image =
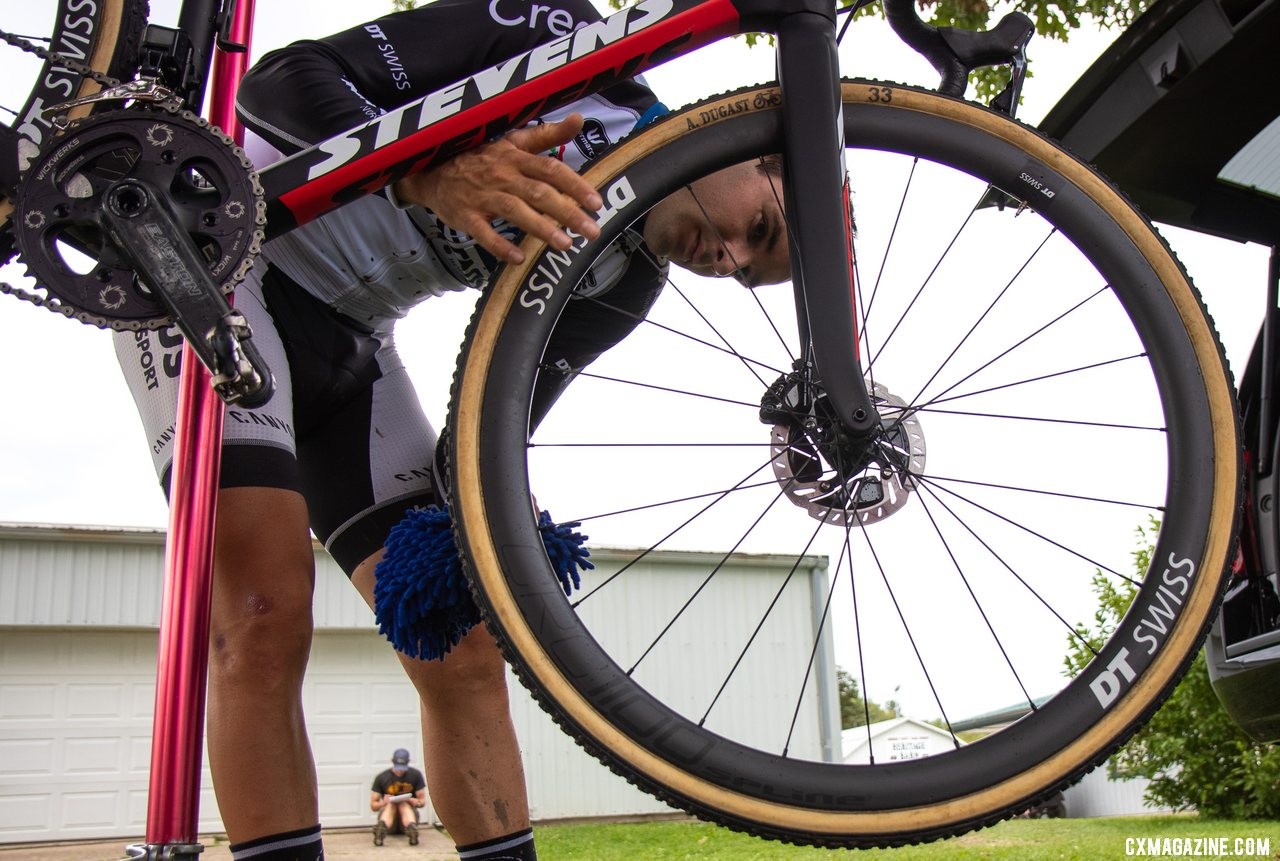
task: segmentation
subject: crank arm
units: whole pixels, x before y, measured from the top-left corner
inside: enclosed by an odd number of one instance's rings
[[[274,392],[274,379],[251,338],[250,328],[242,315],[232,307],[210,275],[199,252],[150,184],[133,178],[117,181],[104,195],[100,223],[148,287],[168,309],[189,344],[211,374],[214,389],[225,403],[253,407],[264,405]]]

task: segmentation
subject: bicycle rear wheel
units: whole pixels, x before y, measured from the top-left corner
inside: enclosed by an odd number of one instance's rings
[[[148,12],[147,0],[98,0],[92,4],[74,0],[59,0],[55,3],[12,3],[0,12],[0,30],[27,43],[89,66],[94,71],[115,78],[130,78],[137,60],[137,49]],[[48,139],[52,128],[41,114],[42,109],[99,91],[98,82],[53,60],[47,60],[15,46],[0,42],[0,71],[12,100],[0,105],[0,264],[9,260],[15,251],[9,224],[12,203],[8,199],[20,173]],[[71,111],[72,118],[88,114],[91,110],[86,106]]]
[[[665,196],[718,169],[780,151],[779,93],[771,87],[748,89],[689,108],[622,144],[586,172],[615,210],[600,239],[563,254],[529,243],[527,264],[506,270],[477,309],[455,382],[451,421],[454,521],[486,617],[522,680],[583,747],[645,790],[699,816],[767,837],[832,846],[896,844],[950,835],[1014,814],[1100,763],[1163,701],[1196,651],[1216,603],[1235,524],[1239,479],[1234,397],[1214,330],[1180,266],[1145,220],[1103,179],[1033,131],[983,108],[910,88],[846,81],[843,110],[856,224],[863,362],[885,429],[856,470],[837,464],[811,428],[760,417],[762,400],[800,354],[789,286],[754,289],[674,271],[660,299],[628,338],[579,375],[531,432],[531,398],[545,346],[566,303],[611,300],[568,296],[598,253]],[[603,565],[566,599],[543,549],[531,497],[563,521],[580,521]],[[1137,591],[1121,623],[1087,645],[1077,628],[1091,625],[1101,587]],[[896,702],[893,718],[878,722],[868,705],[839,720],[837,693],[852,680],[869,701]],[[1159,520],[1150,570],[1134,570],[1135,529]],[[1088,663],[1073,679],[1063,674],[1064,656],[1074,647]]]

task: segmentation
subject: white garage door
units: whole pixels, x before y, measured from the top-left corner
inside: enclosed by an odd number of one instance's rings
[[[104,837],[141,837],[145,831],[156,649],[154,631],[0,630],[0,843]],[[327,828],[369,824],[371,817],[367,807],[369,783],[397,747],[408,747],[419,761],[421,748],[416,698],[392,654],[375,633],[317,632],[303,695],[320,784],[321,820]],[[222,831],[206,768],[201,794],[201,833]]]

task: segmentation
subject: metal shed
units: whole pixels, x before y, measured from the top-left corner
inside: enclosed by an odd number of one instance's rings
[[[0,524],[0,843],[140,836],[144,831],[164,534],[155,530]],[[319,776],[322,825],[329,827],[366,825],[369,782],[397,747],[409,747],[416,762],[421,756],[416,697],[388,646],[376,632],[373,618],[332,560],[317,545],[316,632],[303,699]],[[513,712],[524,751],[533,817],[537,820],[664,813],[670,808],[635,789],[580,750],[512,680]],[[801,628],[785,640],[807,654],[812,648],[827,576],[825,559],[812,558],[784,593],[791,623]],[[837,695],[833,670],[815,686],[814,707],[802,722],[810,755],[820,759],[838,750]],[[795,561],[739,555],[723,569],[727,593],[776,588]],[[648,575],[673,582],[702,577],[696,554],[656,554],[646,562]],[[206,766],[201,796],[201,832],[218,833],[221,825]],[[614,606],[620,619],[644,610],[645,588],[625,593],[626,608]],[[624,557],[608,550],[592,549],[598,572],[605,577]]]

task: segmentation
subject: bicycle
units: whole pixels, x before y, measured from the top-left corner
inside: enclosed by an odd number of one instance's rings
[[[584,171],[604,198],[600,238],[562,253],[525,241],[526,263],[506,269],[481,299],[459,362],[448,432],[455,529],[480,604],[521,680],[586,749],[643,789],[701,817],[766,837],[838,847],[897,844],[952,835],[1020,812],[1096,766],[1161,704],[1195,653],[1216,608],[1234,535],[1240,480],[1234,395],[1215,334],[1193,289],[1158,235],[1106,180],[1006,114],[959,100],[968,66],[1010,61],[1015,70],[1001,107],[1016,105],[1027,26],[1017,18],[977,36],[921,26],[907,2],[888,0],[890,22],[943,73],[942,93],[873,81],[837,80],[835,11],[820,3],[646,0],[586,29],[477,75],[261,172],[266,238],[605,83],[739,30],[777,33],[781,84],[746,88],[676,111],[618,145]],[[553,324],[600,251],[630,233],[652,205],[717,169],[782,153],[786,225],[765,225],[791,247],[794,290],[675,277],[626,341],[577,377],[531,433],[532,390]],[[868,697],[890,690],[937,715],[953,750],[916,759],[874,747],[870,765],[843,764],[833,708],[837,661]],[[640,547],[611,577],[588,577],[568,599],[540,540],[534,498],[605,545]],[[113,279],[143,247],[109,273],[111,309],[86,287],[37,298],[103,325],[129,329],[187,313],[183,302]],[[1133,606],[1080,676],[1062,679],[1062,653],[1094,608],[1093,582],[1137,584]],[[765,553],[797,569],[825,556],[835,572],[815,591],[790,576],[747,592],[716,577]],[[672,595],[645,579],[644,557],[658,549],[680,554],[702,579],[692,594]],[[592,613],[594,596],[635,588],[659,595],[665,617],[620,619]],[[209,155],[186,197],[200,200],[206,184],[256,212],[253,184]],[[806,663],[785,670],[768,663],[768,638],[789,636],[796,616],[815,620]],[[1162,521],[1151,570],[1129,574],[1133,528],[1153,513]],[[978,740],[961,738],[961,719],[1015,706],[1027,714]],[[228,398],[254,396],[252,368],[242,390],[234,347],[214,356]],[[76,148],[64,137],[27,174],[51,176]],[[72,128],[121,136],[131,117],[106,113]],[[738,738],[724,737],[724,711],[757,715]],[[869,199],[888,184],[904,189],[881,215]],[[84,245],[95,229],[65,218],[67,242]],[[138,204],[108,184],[93,200]],[[711,599],[715,614],[690,621],[687,608]],[[904,222],[919,193],[928,222]],[[58,232],[25,224],[29,203],[10,229]]]

